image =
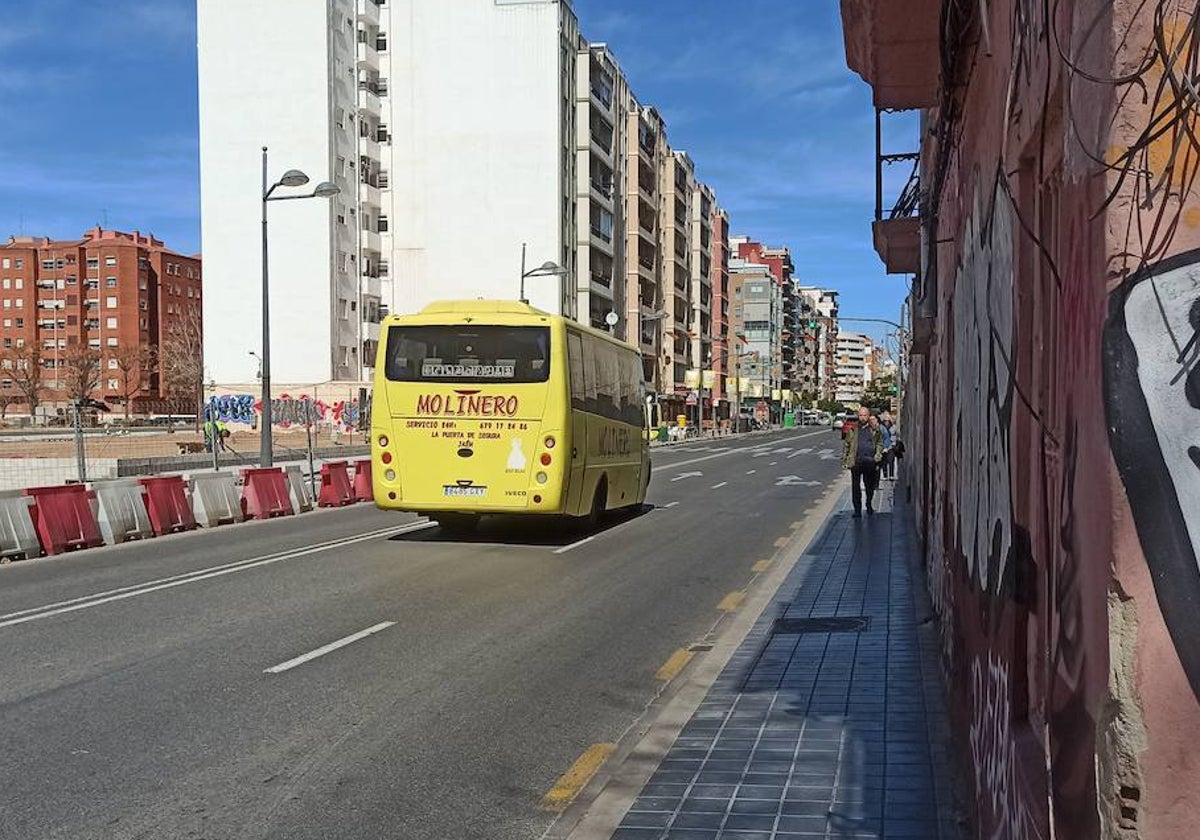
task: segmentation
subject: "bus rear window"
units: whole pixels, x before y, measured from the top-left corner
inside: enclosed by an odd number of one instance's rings
[[[390,326],[387,333],[385,375],[389,381],[413,382],[532,383],[547,381],[549,375],[550,359],[550,333],[548,327],[519,327],[488,325],[439,325],[435,326]]]

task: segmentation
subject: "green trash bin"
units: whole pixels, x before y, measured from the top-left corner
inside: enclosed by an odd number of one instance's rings
[[[669,440],[668,426],[664,425],[660,425],[658,428],[657,439],[661,442],[665,442]]]
[[[783,428],[794,428],[796,424],[794,412],[786,412],[783,417]]]

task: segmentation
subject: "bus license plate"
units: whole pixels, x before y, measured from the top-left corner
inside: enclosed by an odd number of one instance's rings
[[[443,487],[445,496],[485,496],[487,488],[484,486],[469,486],[447,485]]]

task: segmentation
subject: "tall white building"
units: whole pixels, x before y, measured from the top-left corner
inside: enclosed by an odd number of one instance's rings
[[[841,331],[837,336],[835,377],[836,385],[836,399],[845,402],[860,401],[870,376],[870,365],[873,354],[873,341],[869,336],[860,333]]]
[[[373,137],[359,135],[381,121],[380,101],[370,86],[378,83],[378,59],[372,34],[378,34],[379,6],[367,0],[237,0],[198,0],[199,84],[202,241],[206,264],[205,359],[208,377],[221,382],[252,382],[258,364],[249,353],[260,350],[260,219],[261,146],[269,147],[269,179],[273,184],[287,169],[300,169],[311,178],[310,186],[332,179],[342,190],[334,199],[276,202],[270,205],[272,377],[281,384],[363,379],[373,361],[373,343],[378,337],[380,200],[377,192],[359,189],[360,174],[377,178],[380,164],[378,146]],[[302,194],[304,189],[281,189],[276,195]]]

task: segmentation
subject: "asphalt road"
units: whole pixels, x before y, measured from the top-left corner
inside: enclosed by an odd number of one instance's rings
[[[0,567],[0,837],[10,840],[65,838],[538,838],[554,818],[542,798],[590,745],[620,740],[663,684],[656,674],[674,652],[705,635],[763,557],[840,474],[836,432],[802,429],[656,449],[649,512],[616,518],[591,537],[519,523],[489,522],[465,542],[413,518],[359,507],[173,537]]]

